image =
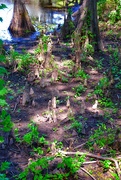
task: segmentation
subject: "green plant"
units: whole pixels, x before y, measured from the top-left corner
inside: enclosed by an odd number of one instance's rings
[[[39,144],[40,145],[46,145],[48,144],[48,140],[47,142],[44,136],[41,136],[40,138],[38,128],[36,124],[33,122],[29,123],[28,126],[29,132],[28,132],[21,138],[19,137],[19,133],[17,128],[14,130],[17,143],[18,142],[22,142],[26,143],[31,146],[35,143]]]
[[[39,138],[38,143],[42,145],[48,145],[48,141],[45,140],[45,136],[44,138],[43,136]]]
[[[93,45],[92,45],[88,43],[87,43],[84,48],[85,52],[86,50],[87,55],[93,55],[94,53],[94,49]],[[90,36],[89,33],[88,35]]]
[[[63,76],[62,77],[62,82],[64,83],[68,83],[68,78]]]
[[[70,69],[72,69],[74,67],[74,63],[73,60],[65,60],[63,64],[65,66],[69,68]]]
[[[75,91],[75,97],[79,97],[81,94],[82,93],[86,91],[86,88],[81,84],[79,84],[79,85],[71,89]]]
[[[42,155],[43,153],[43,151],[41,147],[40,147],[35,148],[34,146],[32,153],[31,151],[31,155],[37,153],[35,154]]]
[[[89,138],[87,142],[88,143],[86,143],[89,148],[92,148],[95,143],[99,148],[101,148],[107,146],[113,143],[115,139],[115,135],[116,131],[115,130],[111,128],[107,128],[105,124],[103,124],[99,125],[99,128],[94,131],[94,132]]]
[[[110,149],[109,148],[108,153],[111,157],[115,157],[116,155],[116,150]]]
[[[87,79],[89,78],[89,75],[86,73],[85,72],[83,69],[79,69],[81,70],[78,70],[75,76],[78,77],[80,77],[80,79],[84,79],[82,80]]]
[[[103,97],[100,99],[99,99],[98,103],[99,102],[101,106],[105,107],[109,108],[107,107],[114,108],[114,104],[110,98]]]
[[[103,67],[103,60],[105,59],[98,59],[100,60],[95,60],[96,66],[100,71]]]
[[[82,123],[77,121],[78,120],[74,120],[72,124],[71,123],[71,128],[75,128],[79,134],[80,133],[82,132]]]
[[[110,85],[110,82],[108,78],[106,77],[102,77],[104,78],[101,78],[97,85],[97,87],[96,85],[93,93],[93,94],[97,95],[98,99],[99,98],[98,102],[99,102],[101,106],[106,107],[114,107],[114,104],[110,98],[105,97],[105,93],[106,89],[108,89]]]
[[[62,162],[58,164],[57,168],[58,166],[59,170],[60,168],[65,169],[65,173],[66,177],[70,178],[69,177],[70,175],[74,175],[79,169],[81,165],[82,165],[85,160],[85,156],[84,155],[82,156],[78,156],[78,155],[77,153],[76,157],[71,158],[73,157],[64,157],[62,158]]]
[[[20,129],[16,128],[15,127],[14,132],[16,142],[21,142],[21,139],[19,134],[19,130]]]
[[[44,35],[42,36],[42,40],[43,48],[44,52],[47,52],[48,48],[48,44],[50,41],[50,37],[46,35]]]
[[[49,162],[53,160],[55,158],[51,157],[42,157],[44,158],[40,158],[35,161],[31,161],[28,166],[29,167],[25,168],[25,170],[19,174],[19,176],[15,179],[20,180],[26,180],[29,174],[30,172],[31,174],[31,178],[33,179],[34,177],[34,180],[44,179],[46,180],[50,178],[51,177],[51,173],[49,176],[48,172]],[[43,170],[46,171],[46,174],[43,174],[42,172]]]
[[[116,180],[120,180],[120,178],[116,173],[112,173],[112,174],[115,179]]]
[[[0,122],[0,130],[3,131],[7,132],[11,130],[13,126],[13,124],[11,120],[11,116],[5,111],[7,110],[2,110],[0,117],[1,121]]]
[[[63,143],[56,140],[54,142],[56,149],[62,149],[63,147]]]
[[[5,171],[6,173],[6,171],[9,167],[10,166],[10,162],[4,161],[6,162],[2,162],[0,166],[0,179],[3,180],[9,180],[6,176]]]
[[[30,131],[23,136],[23,142],[27,143],[27,144],[31,145],[35,142],[38,142],[39,136],[38,128],[37,127],[35,123],[31,122],[32,123],[28,124],[28,127]]]
[[[22,70],[23,71],[24,70],[25,72],[27,68],[28,70],[28,67],[30,64],[35,62],[36,61],[33,56],[29,53],[25,53],[27,54],[19,54],[18,58],[20,59],[17,60],[18,64],[18,68],[17,66],[18,70]]]
[[[104,169],[107,170],[109,169],[112,163],[110,160],[103,160],[105,161],[100,161],[103,166]]]
[[[95,87],[95,91],[101,89],[104,91],[107,87],[108,89],[109,83],[109,79],[106,77],[104,77],[100,79],[97,86]]]

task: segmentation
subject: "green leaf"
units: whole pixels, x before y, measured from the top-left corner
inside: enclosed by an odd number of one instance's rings
[[[5,60],[5,56],[1,54],[0,57],[0,62],[4,62]]]
[[[4,80],[0,78],[0,89],[2,89],[4,84],[5,84],[5,81]]]
[[[4,140],[3,136],[0,136],[0,143],[3,143],[4,141]]]
[[[0,67],[0,75],[2,75],[7,74],[7,70],[3,67]]]
[[[0,179],[3,180],[9,180],[8,177],[7,179],[5,174],[0,174]]]
[[[0,106],[2,106],[2,107],[7,105],[7,103],[4,99],[0,99]]]
[[[0,7],[0,9],[4,9],[8,7],[4,4],[1,4]]]
[[[0,171],[4,171],[8,169],[10,165],[10,162],[3,162],[0,167]]]
[[[0,16],[0,22],[4,21],[3,20]]]
[[[4,89],[0,90],[0,96],[3,96],[7,94],[7,92],[8,92],[6,88],[2,88]]]

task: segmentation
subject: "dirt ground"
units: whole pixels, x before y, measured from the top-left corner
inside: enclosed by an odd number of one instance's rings
[[[33,107],[31,104],[22,107],[22,97],[26,82],[27,82],[27,77],[21,73],[15,72],[9,73],[8,77],[4,78],[8,83],[7,88],[14,93],[8,93],[7,99],[9,106],[9,110],[12,120],[15,124],[14,129],[18,127],[20,136],[22,136],[28,131],[27,127],[31,120],[37,124],[40,135],[45,137],[50,142],[58,141],[63,143],[63,150],[74,151],[74,152],[78,151],[83,152],[87,151],[84,145],[87,140],[94,130],[102,123],[106,124],[109,127],[114,127],[115,124],[111,123],[108,118],[104,116],[106,109],[101,108],[99,104],[96,109],[94,106],[95,102],[94,97],[87,98],[88,93],[91,93],[94,89],[95,85],[98,83],[99,79],[103,77],[103,72],[108,68],[109,64],[110,55],[105,52],[97,52],[94,58],[88,60],[88,62],[82,62],[82,66],[89,75],[90,77],[88,80],[86,87],[86,91],[79,96],[80,97],[75,98],[75,93],[73,89],[75,87],[79,84],[78,78],[73,77],[69,77],[67,82],[62,82],[60,79],[55,82],[51,82],[49,85],[42,87],[38,84],[34,83],[30,84],[34,91],[34,97],[35,103]],[[6,135],[8,140],[4,146],[0,146],[0,161],[7,161],[11,162],[10,168],[6,172],[7,176],[12,180],[14,180],[14,176],[26,168],[29,162],[30,158],[34,158],[30,156],[31,147],[16,142],[13,132],[9,133],[11,134]],[[99,159],[95,159],[96,162],[93,164],[85,164],[84,167],[87,171],[93,171],[93,175],[95,178],[97,180],[115,179],[108,170],[105,173],[99,162]],[[60,70],[64,69],[64,72],[68,72],[68,68],[63,69],[62,63],[65,58],[69,59],[71,50],[70,48],[66,46],[62,47],[62,44],[58,45],[54,44],[53,53],[55,61],[59,64]],[[53,92],[57,98],[57,103],[56,111],[57,119],[54,123],[48,116],[48,103],[52,98]],[[69,115],[74,116],[76,120],[82,124],[82,128],[81,132],[77,132],[76,128],[70,128],[72,122],[69,118]],[[103,59],[103,69],[99,70],[95,69],[95,59]],[[79,176],[81,180],[91,180],[93,179],[82,170],[79,171]],[[114,102],[119,101],[118,97],[121,96],[121,92],[114,92],[112,88],[112,97]],[[118,114],[111,114],[112,118],[117,122],[120,128],[120,118],[118,118],[120,112],[119,110]],[[106,149],[95,149],[93,153],[102,155],[106,153]],[[112,40],[108,39],[103,39],[105,47],[112,44]],[[67,106],[67,99],[68,95],[70,98],[70,107]],[[20,99],[19,103],[17,103],[18,96]],[[109,109],[108,108],[108,112],[113,110]],[[33,51],[30,48],[29,52]],[[117,94],[119,95],[117,98]]]

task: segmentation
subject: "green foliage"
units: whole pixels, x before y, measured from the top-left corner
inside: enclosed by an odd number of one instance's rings
[[[73,60],[65,60],[63,64],[63,65],[69,67],[67,68],[72,69],[74,67],[74,63]]]
[[[58,168],[67,169],[65,170],[69,173],[66,173],[66,178],[68,176],[69,178],[70,175],[74,175],[79,169],[81,165],[82,165],[85,160],[85,156],[78,156],[78,155],[75,157],[66,157],[62,158],[62,162],[58,164],[57,168],[58,166]]]
[[[100,79],[97,86],[95,88],[95,93],[97,94],[99,93],[96,93],[96,90],[98,90],[102,89],[103,92],[107,87],[108,89],[109,83],[109,79],[106,77],[104,77]],[[99,95],[101,95],[100,93]]]
[[[79,84],[79,85],[73,88],[72,88],[75,92],[75,97],[77,97],[81,96],[82,93],[86,91],[86,88],[81,84]]]
[[[115,179],[116,180],[120,180],[120,178],[116,173],[112,173],[112,174]]]
[[[9,168],[10,164],[10,162],[4,161],[6,162],[2,162],[0,166],[0,179],[3,180],[9,180],[6,176],[5,171]]]
[[[7,8],[8,7],[4,4],[0,4],[0,10]]]
[[[14,131],[15,139],[17,142],[21,142],[20,135],[19,137],[19,132],[18,128],[15,128]]]
[[[6,161],[2,163],[0,167],[0,171],[4,171],[8,169],[10,165],[10,162],[6,162]]]
[[[101,98],[97,101],[99,102],[101,106],[106,107],[114,108],[115,106],[111,99],[104,96],[104,97]]]
[[[99,124],[99,128],[95,130],[93,134],[90,136],[88,141],[87,142],[87,146],[91,149],[93,149],[93,145],[95,144],[100,148],[107,146],[113,143],[115,138],[115,134],[116,132],[115,130],[111,128],[107,128],[105,124],[101,124],[100,126]]]
[[[63,76],[62,77],[62,82],[64,83],[68,83],[68,78]]]
[[[58,142],[56,139],[54,142],[56,149],[62,149],[63,147],[63,143],[62,142]]]
[[[44,158],[40,158],[35,161],[31,161],[27,168],[25,168],[25,170],[21,173],[19,175],[16,179],[19,180],[24,180],[24,179],[26,180],[30,172],[31,174],[31,175],[34,179],[35,180],[42,179],[44,178],[46,180],[47,178],[46,179],[47,175],[49,180],[49,174],[47,173],[46,175],[42,175],[42,171],[45,170],[46,170],[46,173],[49,166],[49,162],[53,160],[55,158],[51,157],[42,157]]]
[[[87,55],[90,56],[88,55],[93,55],[94,53],[94,48],[92,44],[87,43],[84,48],[84,50],[85,50]]]
[[[3,131],[7,132],[11,130],[13,126],[13,123],[12,123],[10,115],[4,110],[2,110],[0,117],[1,121],[0,122],[0,130],[4,130]]]
[[[119,19],[120,21],[121,16],[121,12],[120,14],[121,8],[121,1],[119,0],[99,0],[98,3],[98,14],[100,19],[104,21],[105,20],[107,21],[111,24],[115,24]]]
[[[18,70],[24,70],[28,69],[28,67],[30,64],[35,62],[35,59],[32,57],[33,56],[28,53],[24,54],[21,55],[21,53],[18,58],[19,58],[18,63]]]
[[[39,155],[42,155],[43,153],[43,151],[41,147],[37,147],[36,149],[34,146],[33,151],[31,154],[33,154],[33,152]]]
[[[115,9],[112,10],[109,14],[109,21],[111,24],[115,24],[119,19],[120,21],[121,15],[120,11],[121,13],[121,4],[120,0],[114,0],[116,1],[116,5]]]
[[[6,100],[5,100],[7,92],[7,89],[5,88],[5,84],[4,80],[0,78],[0,105],[1,107],[5,107],[7,104]]]
[[[112,164],[110,160],[103,160],[105,161],[100,161],[103,166],[104,169],[107,170],[110,168],[111,164]]]
[[[97,95],[99,99],[98,102],[99,102],[101,106],[106,107],[114,107],[114,104],[110,98],[105,97],[105,93],[106,89],[109,89],[110,85],[109,79],[105,76],[104,77],[100,79],[97,85],[97,87],[96,85],[93,93],[93,94]]]
[[[46,35],[44,35],[42,36],[42,40],[43,48],[44,52],[47,52],[48,46],[48,42],[50,41],[50,37]]]
[[[15,137],[17,142],[23,143],[22,142],[26,143],[26,144],[31,146],[35,143],[39,144],[40,145],[46,145],[48,144],[48,140],[47,142],[46,140],[42,135],[40,138],[38,128],[36,124],[33,122],[32,122],[28,124],[28,132],[26,134],[25,133],[23,137],[20,137],[18,128],[15,128],[14,131]],[[41,151],[42,153],[41,149],[37,149],[39,148],[33,150],[36,151],[40,153]]]
[[[28,124],[28,129],[29,127],[30,132],[26,133],[23,137],[23,142],[27,143],[27,144],[31,145],[35,142],[38,142],[39,134],[37,126],[32,122],[33,123]]]
[[[78,120],[74,119],[72,124],[71,125],[71,129],[73,129],[73,128],[79,133],[83,132],[82,131],[82,123],[77,121]]]
[[[89,75],[86,73],[85,72],[83,69],[79,69],[76,74],[75,76],[78,77],[80,77],[80,79],[84,79],[82,80],[87,79],[89,78]]]

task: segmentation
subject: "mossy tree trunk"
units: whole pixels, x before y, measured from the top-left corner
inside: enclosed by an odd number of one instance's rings
[[[10,32],[13,36],[24,36],[29,33],[34,32],[35,32],[35,29],[31,22],[31,19],[30,18],[27,10],[24,3],[23,4],[22,0],[15,0],[14,2],[14,6],[13,15],[9,28],[8,28]]]

